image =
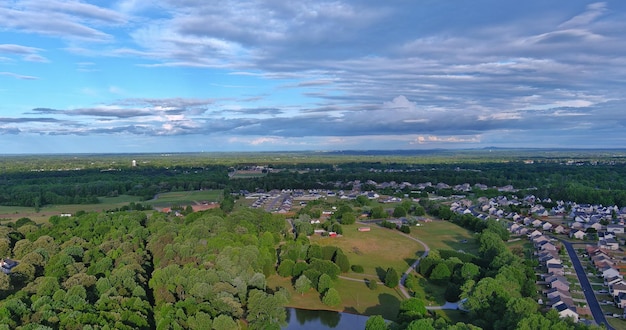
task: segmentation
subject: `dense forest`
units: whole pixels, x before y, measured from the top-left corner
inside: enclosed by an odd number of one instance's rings
[[[45,327],[67,329],[204,329],[208,326],[217,329],[239,328],[238,322],[245,319],[251,329],[277,328],[284,320],[287,292],[267,289],[266,277],[275,272],[276,248],[284,233],[285,219],[249,209],[227,215],[216,209],[210,212],[192,214],[183,219],[155,213],[149,217],[143,212],[88,213],[75,217],[52,217],[49,225],[38,226],[26,219],[1,228],[0,253],[20,261],[9,275],[0,272],[0,293],[4,299],[0,304],[0,327],[30,329]]]

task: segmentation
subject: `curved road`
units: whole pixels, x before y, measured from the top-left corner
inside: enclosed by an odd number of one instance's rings
[[[607,321],[594,293],[593,289],[586,274],[585,273],[581,263],[576,254],[576,252],[571,243],[563,240],[560,240],[566,248],[569,256],[571,260],[582,288],[589,307],[591,311],[593,317],[596,322],[600,325],[604,324],[607,330],[612,330],[615,329],[611,327]]]

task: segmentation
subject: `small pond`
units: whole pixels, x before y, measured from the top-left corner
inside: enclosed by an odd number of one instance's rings
[[[364,329],[368,316],[357,315],[346,313],[316,310],[308,310],[293,308],[287,308],[287,319],[288,325],[282,328],[283,330],[309,329],[313,330],[322,329],[332,329],[345,330]]]

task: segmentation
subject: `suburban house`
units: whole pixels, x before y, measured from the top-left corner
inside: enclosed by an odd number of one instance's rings
[[[548,273],[554,275],[558,275],[563,276],[564,274],[564,269],[562,264],[558,263],[549,263],[551,264],[547,264],[547,269]]]
[[[618,250],[619,248],[619,244],[616,239],[610,238],[612,239],[608,239],[600,240],[598,242],[598,247],[603,248],[610,250]]]
[[[557,226],[553,229],[554,233],[559,234],[563,234],[565,232],[565,228],[563,226],[559,225]]]
[[[626,308],[626,293],[621,293],[621,292],[616,296],[615,297],[615,302],[618,308]]]
[[[569,306],[565,304],[560,304],[555,307],[558,313],[561,318],[570,317],[575,321],[573,322],[578,322],[579,317],[575,307],[573,306]]]
[[[584,231],[575,229],[570,232],[570,238],[574,238],[579,239],[581,240],[585,238],[586,234]]]
[[[608,231],[606,232],[611,232],[617,234],[623,234],[625,233],[624,229],[624,225],[618,224],[608,224],[606,230]]]
[[[618,275],[620,276],[616,276],[608,278],[605,279],[604,284],[608,286],[615,284],[623,280],[623,279],[622,275]]]
[[[620,275],[618,270],[609,266],[606,266],[603,268],[599,270],[602,271],[602,276],[605,280],[610,278],[617,277]]]
[[[546,222],[542,224],[542,226],[543,230],[547,231],[551,229],[552,229],[552,224],[550,222]]]
[[[547,298],[551,300],[558,296],[569,297],[571,298],[571,296],[569,292],[557,288],[553,288],[546,291],[546,294]]]
[[[569,283],[565,277],[556,275],[553,275],[546,278],[546,282],[547,282],[549,287],[551,288],[555,288],[560,289],[564,291],[569,291]]]
[[[553,244],[550,242],[543,242],[539,244],[540,251],[541,250],[556,251],[557,249],[557,247]]]
[[[626,283],[625,283],[621,281],[612,285],[609,285],[609,293],[614,297],[615,297],[621,293],[626,293]]]

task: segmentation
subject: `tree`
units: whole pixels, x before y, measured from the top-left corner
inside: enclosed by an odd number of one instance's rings
[[[384,282],[387,287],[391,288],[395,288],[399,283],[399,276],[396,270],[395,269],[390,267],[391,268],[388,268],[385,274]]]
[[[400,206],[396,206],[398,207],[395,207],[393,213],[393,217],[398,218],[404,217],[407,215],[407,211],[404,207]]]
[[[480,273],[480,269],[477,265],[468,262],[463,264],[459,271],[460,273],[460,277],[464,280],[472,279],[476,279],[477,277]]]
[[[365,330],[387,330],[388,326],[384,319],[381,315],[373,315],[375,316],[370,316],[366,322],[365,326]]]
[[[370,204],[370,202],[366,195],[360,195],[356,197],[356,203],[360,206],[365,206]]]
[[[382,206],[376,206],[372,208],[371,218],[374,219],[386,219],[388,215],[387,214],[383,208]]]
[[[321,246],[320,246],[316,244],[311,244],[308,249],[307,252],[307,260],[310,262],[313,258],[322,259],[322,251]]]
[[[223,315],[218,315],[212,322],[212,329],[217,330],[235,330],[239,329],[239,327],[236,322],[232,319],[232,317],[222,314]],[[207,326],[205,325],[200,324],[198,329],[199,329],[203,326]]]
[[[278,274],[283,277],[288,277],[292,276],[295,263],[293,260],[289,259],[284,259],[281,263],[278,268]]]
[[[499,235],[489,230],[486,230],[481,233],[479,240],[479,251],[482,257],[486,260],[492,260],[498,255],[505,252],[505,251],[509,252],[508,248]]]
[[[325,305],[330,306],[337,306],[341,304],[341,298],[337,290],[333,288],[329,288],[324,295],[322,299],[322,301]]]
[[[250,329],[280,329],[280,326],[286,321],[286,312],[283,306],[287,303],[287,299],[282,293],[268,294],[260,290],[254,289],[249,292],[247,320],[250,322]]]
[[[5,291],[6,291],[11,289],[11,280],[9,276],[3,272],[0,272],[0,290]]]
[[[295,290],[302,295],[310,290],[312,285],[311,280],[308,279],[306,275],[302,275],[296,280],[295,285]]]
[[[346,273],[346,272],[350,271],[350,263],[347,256],[343,253],[339,251],[338,251],[335,256],[334,258],[334,262],[339,268],[342,273]]]
[[[406,330],[434,330],[435,328],[433,325],[433,319],[420,319],[418,320],[413,321],[407,326]]]
[[[319,277],[318,282],[317,290],[320,294],[324,294],[327,290],[333,286],[333,283],[331,278],[327,274],[323,274]]]
[[[415,298],[409,298],[409,299],[402,301],[400,305],[398,316],[398,320],[401,322],[410,322],[413,320],[425,317],[427,315],[427,311],[424,303],[421,299]]]
[[[356,221],[356,217],[354,213],[352,212],[345,212],[347,213],[343,213],[341,217],[341,224],[345,225],[354,224]]]
[[[450,280],[451,272],[445,262],[441,262],[434,267],[430,275],[429,279],[439,283],[444,283]]]
[[[538,304],[531,298],[525,297],[527,298],[514,298],[508,301],[506,311],[502,318],[495,323],[494,328],[501,329],[511,329],[516,327],[521,320],[529,317],[532,315],[537,313],[538,309]]]

